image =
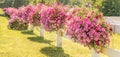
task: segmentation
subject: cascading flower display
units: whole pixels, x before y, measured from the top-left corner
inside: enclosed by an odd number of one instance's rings
[[[10,15],[9,19],[10,17],[8,28],[13,29],[19,30],[23,30],[27,29],[28,25],[28,23],[35,26],[36,25],[40,26],[41,22],[40,21],[40,14],[39,14],[41,9],[43,5],[44,4],[39,4],[35,5],[29,5],[24,7],[24,6],[17,8],[19,9],[13,8],[4,8],[4,11],[9,17]]]
[[[40,12],[42,8],[43,4],[37,4],[36,6],[34,5],[30,5],[26,6],[25,11],[25,15],[24,13],[25,18],[23,19],[27,19],[27,20],[30,24],[35,25],[33,26],[40,25],[41,24],[40,19]]]
[[[12,15],[17,14],[17,12],[18,12],[16,8],[12,8],[10,7],[8,8],[4,8],[3,11],[4,11],[6,16],[10,18]]]
[[[18,7],[20,8],[16,9],[16,11],[12,11],[14,12],[10,15],[10,18],[8,26],[9,29],[20,30],[26,30],[28,27],[28,23],[26,21],[25,22],[23,18],[25,17],[23,15],[25,11],[24,7]]]
[[[17,18],[20,19],[24,22],[28,23],[27,18],[24,17],[26,17],[25,12],[25,8],[27,7],[22,6],[24,7],[19,7],[18,10],[18,15],[15,15],[19,17]]]
[[[109,38],[111,34],[111,30],[109,29],[111,29],[109,24],[107,24],[101,14],[97,13],[96,13],[93,11],[87,14],[87,15],[85,14],[83,18],[83,15],[81,15],[75,16],[70,19],[67,24],[66,33],[68,35],[73,39],[74,39],[75,42],[78,42],[85,46],[89,47],[90,48],[94,48],[96,52],[102,52],[102,48],[105,47],[107,47],[108,46],[110,42],[110,38]]]
[[[44,7],[41,11],[41,16],[40,14],[41,18],[41,22],[43,26],[45,29],[45,30],[50,31],[57,31],[62,28],[63,28],[66,22],[66,14],[64,10],[61,6],[62,5],[57,5],[57,4],[53,6]]]
[[[112,34],[110,25],[106,23],[101,13],[97,12],[98,11],[93,11],[89,10],[86,8],[72,8],[69,10],[64,6],[62,6],[59,2],[58,4],[52,5],[46,5],[48,6],[41,4],[34,5],[30,5],[23,7],[19,7],[18,9],[14,8],[5,8],[3,9],[5,13],[10,18],[8,27],[11,29],[23,30],[27,29],[28,25],[28,23],[34,26],[40,26],[42,23],[42,25],[46,31],[57,31],[59,36],[61,37],[62,36],[62,32],[61,28],[66,28],[66,34],[70,36],[75,42],[78,42],[85,46],[89,47],[90,48],[94,48],[96,52],[102,52],[102,48],[105,47],[107,47],[109,45],[110,39],[111,34]]]

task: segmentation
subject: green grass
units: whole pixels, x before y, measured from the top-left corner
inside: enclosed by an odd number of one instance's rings
[[[50,33],[45,31],[45,36],[44,38],[40,37],[39,36],[39,30],[36,26],[36,28],[34,28],[34,33],[32,33],[28,31],[21,31],[23,32],[15,30],[10,30],[7,28],[8,20],[6,17],[1,17],[0,15],[0,57],[90,57],[91,55],[91,53],[89,49],[85,47],[82,46],[82,45],[75,43],[70,40],[63,37],[63,41],[62,44],[63,42],[62,48],[59,48],[55,47],[56,43],[56,34],[54,33]],[[110,47],[112,48],[119,49],[120,51],[120,35],[116,34],[115,33],[111,39],[111,43]],[[100,57],[108,57],[102,54],[102,56]],[[0,12],[2,12],[1,9]]]
[[[3,12],[0,7],[0,13],[4,13]]]

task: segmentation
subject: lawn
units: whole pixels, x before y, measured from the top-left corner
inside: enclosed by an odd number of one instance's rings
[[[24,31],[10,30],[7,28],[8,21],[9,20],[5,17],[0,16],[0,57],[89,57],[91,56],[91,52],[90,51],[87,47],[83,47],[83,46],[77,43],[75,43],[68,39],[64,37],[63,36],[63,40],[62,44],[63,42],[62,48],[59,48],[55,47],[56,43],[56,36],[57,36],[55,32],[51,33],[45,31],[45,35],[44,39],[41,37],[39,37],[39,31],[38,27],[35,27],[34,29],[34,33],[32,33],[28,31]],[[112,38],[111,37],[111,42],[110,47],[112,48],[119,49],[120,51],[120,35],[118,34],[114,34]],[[106,56],[102,54],[101,54],[102,56],[100,57],[108,57]],[[3,13],[0,9],[0,14]]]

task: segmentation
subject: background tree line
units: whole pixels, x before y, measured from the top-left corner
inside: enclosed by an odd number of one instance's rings
[[[16,8],[24,5],[33,4],[43,3],[46,4],[52,4],[58,2],[60,2],[64,4],[65,5],[70,5],[71,6],[76,5],[81,7],[82,6],[86,6],[87,3],[87,6],[92,5],[93,9],[94,8],[100,9],[98,10],[104,13],[103,14],[106,16],[120,16],[120,0],[0,0],[4,2],[0,3],[0,8],[11,7],[15,7]]]

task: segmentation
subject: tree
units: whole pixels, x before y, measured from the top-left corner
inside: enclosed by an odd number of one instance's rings
[[[13,4],[14,4],[13,7],[17,7],[15,8],[25,5],[26,5],[30,2],[27,0],[12,0],[14,1]]]
[[[57,0],[57,2],[60,2],[64,4],[65,5],[69,3],[71,1],[67,0]]]
[[[101,10],[105,16],[120,16],[120,0],[104,0],[102,4]]]

